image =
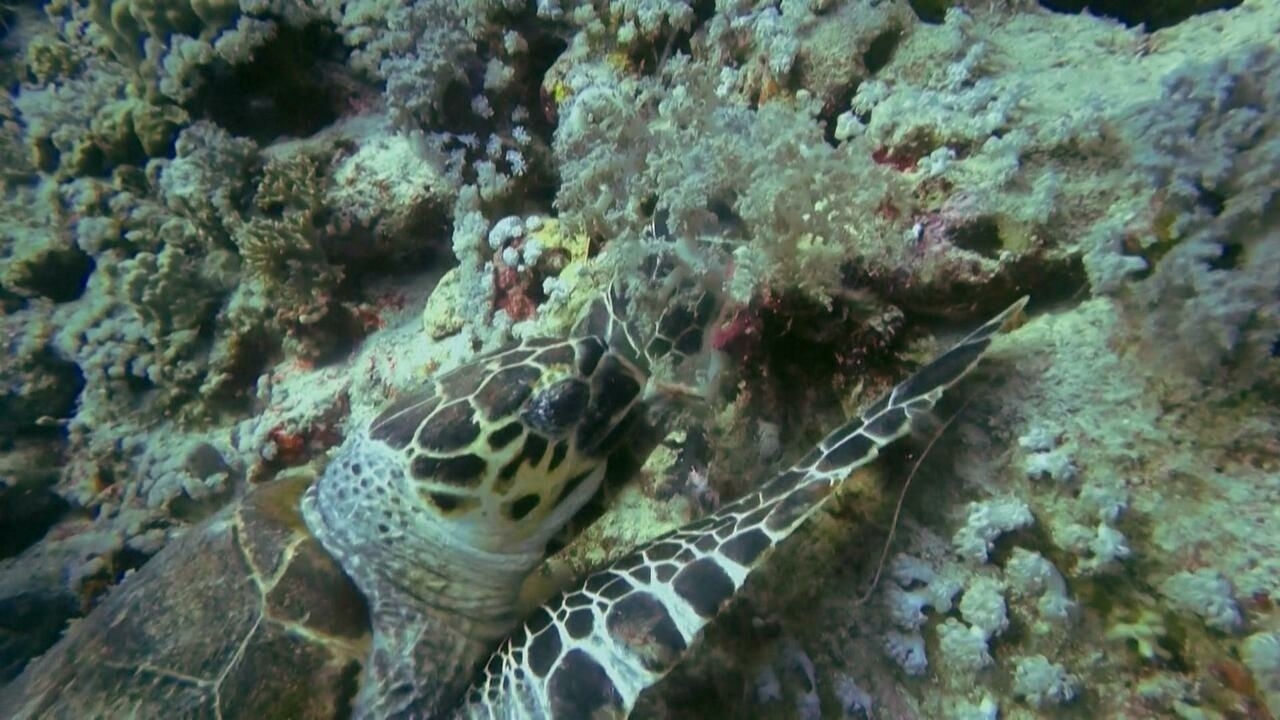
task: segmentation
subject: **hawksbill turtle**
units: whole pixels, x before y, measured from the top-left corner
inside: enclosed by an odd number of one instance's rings
[[[979,360],[991,342],[1027,302],[1022,298],[822,439],[810,452],[748,494],[685,526],[641,545],[580,580],[524,618],[517,612],[520,585],[544,558],[545,546],[599,490],[610,458],[625,440],[654,388],[653,361],[697,350],[712,307],[702,301],[676,304],[644,335],[615,308],[621,296],[608,292],[570,339],[532,338],[476,359],[397,399],[364,427],[352,428],[318,480],[282,479],[257,487],[236,504],[168,545],[0,694],[0,718],[123,717],[591,718],[628,716],[641,692],[668,673],[776,546],[813,514],[854,469],[875,459],[881,448],[906,434]]]

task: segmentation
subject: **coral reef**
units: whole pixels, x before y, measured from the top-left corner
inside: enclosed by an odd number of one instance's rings
[[[258,484],[313,471],[354,422],[428,377],[515,337],[569,333],[587,302],[618,276],[645,292],[659,245],[726,303],[709,339],[715,358],[696,370],[705,405],[672,411],[636,477],[529,584],[531,599],[630,546],[741,494],[979,317],[1029,292],[1032,321],[995,345],[993,362],[913,447],[856,476],[669,680],[644,700],[646,716],[765,717],[1036,717],[1059,712],[1108,716],[1262,717],[1280,714],[1280,535],[1276,531],[1280,468],[1280,211],[1280,9],[1270,0],[1152,3],[809,0],[804,2],[338,0],[177,2],[68,0],[0,6],[0,522],[0,687],[165,545]]]

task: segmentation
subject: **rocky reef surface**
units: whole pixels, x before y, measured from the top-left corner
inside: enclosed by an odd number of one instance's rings
[[[934,429],[849,484],[848,492],[791,542],[688,661],[645,700],[642,717],[1272,717],[1280,715],[1280,91],[1280,6],[1271,0],[1083,3],[1018,0],[555,1],[56,0],[0,3],[0,669],[2,686],[166,544],[257,485],[320,466],[347,428],[423,378],[518,336],[566,333],[579,311],[617,273],[639,273],[646,230],[657,217],[683,244],[685,262],[721,283],[728,310],[711,335],[722,377],[704,408],[682,415],[608,512],[548,564],[547,578],[572,574],[744,492],[953,338],[1022,294],[1031,294],[1031,321],[997,343],[991,361]]]

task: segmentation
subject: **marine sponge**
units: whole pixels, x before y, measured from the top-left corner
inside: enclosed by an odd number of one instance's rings
[[[1062,621],[1069,618],[1075,607],[1075,603],[1070,599],[1065,579],[1053,564],[1039,553],[1021,548],[1015,548],[1005,567],[1005,576],[1015,594],[1025,597],[1039,596],[1037,607],[1042,617],[1049,620]]]
[[[966,559],[976,562],[986,562],[997,538],[1004,533],[1025,527],[1033,523],[1034,519],[1027,504],[1020,499],[1009,497],[980,502],[970,503],[966,523],[954,536],[953,543],[957,552]]]
[[[1160,591],[1177,609],[1195,614],[1202,618],[1209,627],[1225,632],[1238,630],[1242,623],[1240,612],[1233,596],[1231,583],[1218,572],[1203,567],[1193,572],[1183,571],[1168,578],[1160,586]]]
[[[972,580],[964,592],[959,604],[960,614],[966,622],[982,631],[989,638],[999,635],[1009,626],[1007,607],[1003,596],[1001,584],[992,578],[979,576]]]
[[[926,561],[907,554],[898,554],[892,561],[890,572],[893,582],[886,588],[884,599],[890,617],[897,626],[904,630],[915,630],[922,626],[926,619],[924,612],[927,608],[938,614],[947,613],[952,607],[952,599],[962,586],[959,580],[946,573],[937,571]]]
[[[949,667],[964,673],[974,673],[992,664],[993,660],[989,653],[987,635],[982,628],[967,625],[953,618],[947,618],[937,629],[940,650]]]
[[[885,650],[908,675],[915,676],[923,675],[927,670],[928,664],[927,653],[923,636],[917,631],[903,633],[895,631],[889,631],[884,638]]]
[[[1041,654],[1035,656],[1016,658],[1013,689],[1015,694],[1026,699],[1028,703],[1038,708],[1065,703],[1073,699],[1079,691],[1080,678],[1069,673],[1060,665],[1051,662]]]

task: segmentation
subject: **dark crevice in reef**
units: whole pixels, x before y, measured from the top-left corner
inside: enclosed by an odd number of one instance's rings
[[[1219,257],[1207,259],[1206,263],[1210,269],[1225,271],[1236,270],[1243,264],[1245,257],[1245,248],[1243,244],[1235,242],[1227,242],[1220,245]]]
[[[45,419],[61,420],[73,416],[85,381],[82,372],[76,364],[58,357],[47,348],[22,361],[23,367],[16,373],[0,373],[0,444],[19,437],[46,437],[59,435],[63,430],[58,425]],[[16,388],[17,392],[5,392],[5,388]]]
[[[694,0],[692,7],[694,14],[694,19],[688,31],[688,38],[684,41],[687,43],[690,38],[694,35],[708,22],[716,15],[716,2],[713,0]],[[682,52],[691,53],[691,50],[687,46],[682,48]]]
[[[846,388],[853,378],[874,376],[894,366],[893,345],[899,326],[895,320],[870,314],[857,303],[836,299],[829,307],[796,293],[784,293],[764,299],[756,298],[720,328],[716,346],[737,361],[747,385],[753,389],[753,413],[772,417],[783,430],[784,446],[801,438],[811,441],[831,419],[843,416],[836,393],[795,392],[794,388]]]
[[[28,299],[15,293],[2,285],[0,285],[0,315],[16,312],[27,305]]]
[[[998,258],[1003,248],[1003,243],[1000,236],[998,223],[995,217],[984,215],[954,229],[948,238],[953,245],[992,259]]]
[[[857,76],[850,76],[847,80],[834,86],[817,117],[823,124],[824,137],[827,143],[833,147],[839,144],[835,136],[838,116],[850,108],[854,97],[863,79]],[[904,34],[900,27],[891,27],[878,34],[871,42],[862,56],[862,62],[868,78],[874,76],[889,64]]]
[[[515,64],[516,80],[507,94],[511,101],[529,111],[529,116],[523,123],[526,129],[549,147],[558,121],[557,104],[552,94],[544,85],[547,73],[567,49],[574,32],[568,25],[553,21],[544,21],[526,14],[511,18],[508,25],[520,33],[527,45],[527,51],[521,54],[522,61]]]
[[[51,488],[56,483],[56,474],[52,479],[25,483],[19,482],[9,487],[0,486],[0,559],[16,556],[42,538],[51,526],[63,517],[69,507],[68,503]]]
[[[7,3],[0,4],[0,41],[7,39],[15,26],[17,21],[17,13],[15,8]],[[10,53],[8,47],[0,47],[0,57],[8,56]]]
[[[450,80],[445,86],[439,99],[437,115],[434,124],[440,128],[459,135],[476,134],[484,133],[489,124],[473,111],[472,99],[479,93],[478,87],[482,84],[482,76],[471,81],[460,79]],[[475,69],[481,65],[477,60],[462,60],[462,64],[472,67],[467,76],[475,76],[480,72]]]
[[[1144,25],[1147,32],[1173,26],[1196,15],[1214,11],[1234,8],[1241,4],[1242,0],[1040,0],[1040,5],[1050,10],[1068,14],[1078,14],[1086,10],[1092,14],[1117,20],[1130,27]]]
[[[25,290],[58,303],[63,303],[76,300],[83,294],[95,265],[91,257],[76,247],[72,246],[52,250],[44,254],[40,262],[30,263],[22,267],[19,276],[12,282]]]
[[[863,55],[863,62],[869,75],[874,75],[886,66],[892,58],[894,52],[903,36],[902,30],[895,27],[881,33],[874,38]]]
[[[555,129],[555,125],[544,106],[548,99],[543,97],[543,84],[546,74],[568,46],[566,41],[559,37],[545,33],[534,33],[529,36],[528,66],[526,70],[528,77],[523,79],[522,88],[524,95],[521,101],[523,105],[531,110],[528,125],[530,132],[550,143]]]
[[[346,51],[339,36],[326,24],[313,24],[300,29],[281,26],[275,37],[254,52],[252,62],[233,65],[215,64],[188,108],[195,117],[209,119],[233,134],[264,144],[283,136],[306,137],[331,124],[342,114],[347,100],[338,89],[345,85],[334,78],[345,73]]]
[[[817,118],[822,126],[824,139],[831,147],[837,147],[840,143],[836,136],[836,131],[839,116],[849,108],[860,84],[855,81],[840,89],[831,102],[825,103]]]
[[[1081,259],[1077,256],[1070,256],[1051,262],[1047,262],[1030,259],[1016,263],[1026,266],[1014,268],[1013,273],[1025,273],[1026,282],[1013,288],[1014,291],[1025,294],[1030,291],[1034,292],[1033,310],[1041,305],[1049,305],[1058,302],[1080,297],[1088,290],[1088,279]]]
[[[38,591],[0,598],[0,683],[4,683],[18,676],[31,658],[40,655],[58,640],[70,618],[79,614],[73,600],[68,596],[47,595]]]
[[[958,4],[955,0],[908,0],[909,5],[921,21],[930,24],[939,24],[944,21],[946,12],[952,6]]]
[[[240,336],[230,349],[230,357],[223,371],[225,379],[219,386],[227,397],[220,396],[219,401],[227,405],[222,409],[231,412],[240,412],[250,409],[253,405],[253,395],[247,389],[253,387],[258,378],[282,357],[279,339],[263,329],[255,328]]]
[[[340,287],[350,289],[364,279],[413,274],[452,264],[453,257],[448,239],[452,237],[452,223],[446,208],[428,204],[419,210],[405,223],[402,233],[403,237],[424,238],[422,242],[406,243],[396,237],[386,237],[370,228],[356,228],[349,232],[323,239],[326,261],[342,266],[344,279]],[[353,298],[361,293],[358,289],[352,293]]]

